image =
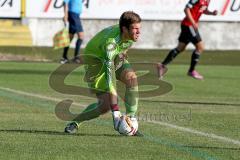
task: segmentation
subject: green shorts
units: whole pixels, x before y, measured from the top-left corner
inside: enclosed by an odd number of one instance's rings
[[[102,63],[89,64],[85,63],[85,75],[84,79],[88,84],[88,86],[92,94],[93,93],[98,94],[103,92],[107,92],[109,89],[108,90],[107,80],[105,72],[105,68]],[[122,72],[127,69],[131,69],[132,68],[130,64],[127,60],[124,60],[121,66],[115,71],[115,75],[114,80],[119,79],[121,75]]]

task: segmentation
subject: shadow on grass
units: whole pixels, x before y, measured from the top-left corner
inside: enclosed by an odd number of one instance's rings
[[[15,74],[13,75],[17,74],[21,74],[19,75],[26,74],[31,74],[29,75],[36,74],[38,75],[41,74],[39,75],[44,74],[49,74],[52,72],[48,70],[43,70],[35,69],[37,70],[31,69],[20,69],[22,70],[17,69],[13,70],[15,69],[7,69],[9,70],[4,69],[0,69],[0,73],[3,74]]]
[[[184,101],[186,102],[182,101],[164,101],[158,100],[160,101],[156,100],[139,100],[142,101],[149,102],[162,103],[177,104],[182,104],[197,105],[209,105],[224,106],[235,106],[240,107],[240,104],[222,103],[214,102],[192,102],[188,101],[190,102]]]
[[[84,133],[68,134],[63,132],[55,131],[39,130],[32,130],[28,129],[30,130],[22,129],[24,130],[18,129],[1,129],[0,132],[13,133],[25,133],[34,134],[51,135],[58,135],[63,136],[61,135],[68,136],[83,136],[100,137],[123,137],[123,136],[116,134],[106,134],[90,133],[92,134],[88,133]]]
[[[232,148],[234,147],[231,148],[227,147],[223,147],[209,146],[192,146],[188,145],[190,146],[187,145],[185,146],[183,146],[183,147],[195,149],[204,149],[219,150],[233,150],[240,151],[240,148]]]

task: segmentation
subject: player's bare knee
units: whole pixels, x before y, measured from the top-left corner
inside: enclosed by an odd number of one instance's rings
[[[83,41],[84,37],[84,33],[80,32],[79,34],[78,32],[78,39],[82,39]]]
[[[134,71],[129,71],[131,72],[127,72],[126,77],[127,80],[134,79],[138,78],[137,77]]]
[[[200,43],[196,45],[196,51],[201,54],[204,50],[204,45],[201,43]]]
[[[204,51],[204,47],[203,44],[200,48],[199,52],[202,53]]]
[[[201,49],[196,49],[197,53],[201,54],[203,51],[202,47]]]
[[[136,76],[135,72],[128,72],[126,75],[126,79],[127,85],[126,83],[127,87],[132,87],[137,86],[137,74]]]

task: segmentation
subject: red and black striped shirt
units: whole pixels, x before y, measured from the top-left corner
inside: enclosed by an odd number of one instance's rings
[[[205,11],[206,11],[209,5],[210,1],[211,0],[189,0],[188,4],[187,2],[186,8],[189,8],[193,18],[194,19],[196,23],[198,23],[201,16],[204,12]],[[192,24],[188,18],[186,17],[185,17],[182,22],[182,25],[189,26],[193,25]]]

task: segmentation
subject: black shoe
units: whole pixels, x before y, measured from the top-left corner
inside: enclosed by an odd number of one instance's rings
[[[133,136],[143,137],[145,135],[139,131],[137,131]]]
[[[64,131],[66,133],[73,134],[77,132],[78,130],[78,126],[76,122],[71,122],[73,123],[69,123],[66,127]]]

